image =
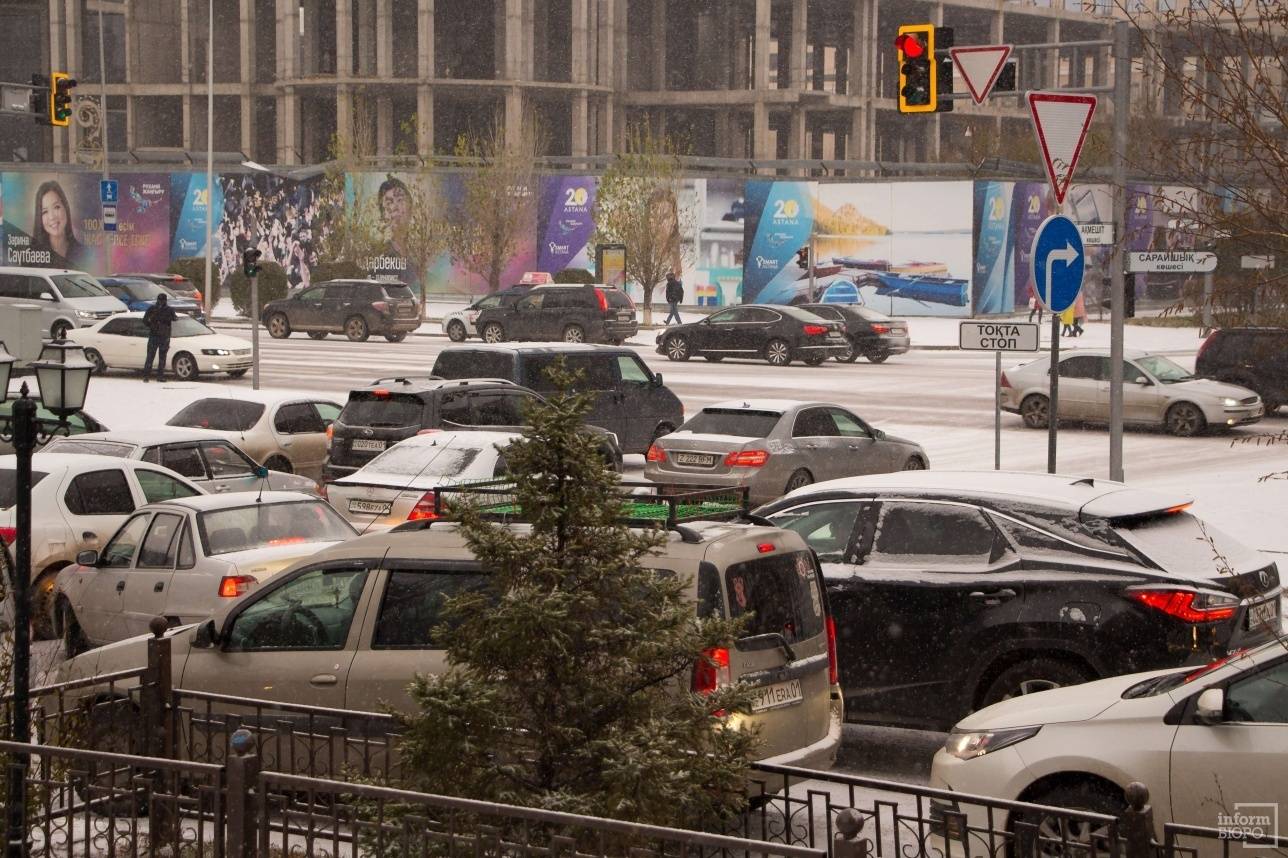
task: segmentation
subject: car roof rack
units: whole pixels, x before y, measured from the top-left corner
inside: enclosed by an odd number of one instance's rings
[[[435,381],[442,380],[441,376],[432,375],[418,376],[409,375],[403,376],[384,377],[374,380],[370,385],[379,385],[392,383],[396,383],[408,386],[416,382],[425,381]]]
[[[669,492],[665,486],[649,482],[623,481],[618,484],[619,495],[624,507],[620,523],[635,527],[659,526],[677,532],[686,543],[702,542],[700,535],[685,523],[704,521],[744,521],[749,513],[749,490],[746,486],[695,488]],[[434,511],[438,521],[451,516],[452,498],[458,498],[479,508],[485,517],[508,522],[522,522],[527,520],[517,502],[514,481],[506,477],[434,488]]]

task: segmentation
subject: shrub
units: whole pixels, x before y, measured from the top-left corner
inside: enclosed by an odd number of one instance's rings
[[[265,303],[287,297],[289,290],[289,280],[285,271],[281,266],[273,262],[261,262],[258,280],[259,306],[251,314],[250,281],[239,267],[228,279],[231,300],[238,314],[252,319],[258,318],[260,310]]]
[[[320,262],[313,266],[310,273],[310,283],[318,283],[340,279],[364,279],[370,274],[355,262],[345,259],[325,262]]]
[[[193,283],[196,288],[204,295],[206,294],[205,275],[205,268],[206,262],[204,257],[182,257],[173,260],[167,269],[167,273],[180,275]],[[210,296],[212,305],[218,301],[218,288],[215,295]],[[217,267],[212,270],[218,283],[218,271]]]
[[[553,280],[557,283],[590,284],[598,282],[595,277],[590,271],[580,268],[565,268],[554,275]]]

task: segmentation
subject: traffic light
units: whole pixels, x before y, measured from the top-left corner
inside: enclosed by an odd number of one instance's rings
[[[954,30],[948,27],[935,27],[933,34],[933,51],[936,86],[934,99],[936,112],[953,112],[953,101],[950,97],[954,91],[953,80],[954,64],[950,51],[954,46]]]
[[[73,79],[66,72],[56,72],[51,75],[50,86],[49,117],[52,125],[64,127],[69,126],[72,113],[72,101],[71,90],[76,87],[77,81]]]
[[[50,100],[51,87],[49,78],[40,74],[32,74],[31,79],[32,90],[29,102],[30,110],[37,124],[48,125],[51,119]]]
[[[248,249],[243,252],[243,272],[247,278],[253,278],[259,273],[260,269],[258,261],[262,254],[258,249]]]
[[[808,245],[800,247],[796,252],[797,265],[804,270],[808,272],[810,268],[809,250],[809,246]]]
[[[935,70],[935,27],[931,24],[901,25],[895,42],[899,72],[898,81],[898,108],[901,113],[926,113],[935,112],[937,107],[937,74]]]

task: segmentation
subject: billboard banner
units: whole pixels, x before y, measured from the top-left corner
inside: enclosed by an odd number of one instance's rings
[[[744,303],[774,302],[788,303],[775,298],[781,294],[786,294],[800,278],[801,270],[796,264],[797,250],[807,245],[814,223],[814,201],[816,182],[752,180],[745,183],[744,252],[742,298]]]
[[[170,178],[170,205],[171,259],[205,256],[206,220],[209,212],[214,211],[216,219],[212,226],[212,244],[223,212],[223,198],[220,183],[216,179],[212,206],[205,173],[171,173]]]
[[[697,236],[692,268],[684,272],[683,281],[686,288],[685,302],[699,306],[723,306],[740,303],[742,299],[744,229],[747,210],[743,181],[738,179],[691,179],[696,215]]]
[[[322,177],[296,182],[274,175],[256,174],[224,174],[216,178],[219,187],[216,199],[222,203],[222,215],[217,227],[216,247],[221,279],[227,279],[240,267],[242,251],[252,247],[259,249],[263,255],[261,260],[280,264],[287,273],[291,287],[309,284],[310,268],[317,263],[317,237],[314,233],[323,204],[321,192]]]
[[[537,230],[541,240],[538,246],[536,270],[556,274],[566,268],[593,269],[593,264],[588,245],[594,231],[593,213],[598,180],[591,176],[547,177],[542,181]]]

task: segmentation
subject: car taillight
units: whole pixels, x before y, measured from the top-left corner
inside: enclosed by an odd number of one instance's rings
[[[317,493],[320,498],[324,500],[328,500],[328,487],[326,483],[321,482],[317,484]]]
[[[1130,591],[1129,596],[1142,604],[1165,613],[1184,622],[1195,624],[1215,622],[1230,619],[1237,612],[1238,602],[1236,597],[1217,594],[1198,593],[1190,590],[1158,589]]]
[[[221,578],[218,593],[220,598],[234,598],[244,595],[257,583],[257,579],[251,576],[239,575],[235,576],[225,576]]]
[[[705,695],[713,693],[720,688],[731,684],[731,673],[729,663],[729,650],[725,648],[710,648],[703,651],[702,655],[694,667],[691,686],[692,692]]]
[[[440,517],[435,509],[434,494],[432,491],[424,494],[412,509],[407,518],[408,521],[431,520],[436,520]]]
[[[199,291],[196,291],[194,300],[198,302],[203,302],[204,300],[203,294]]]
[[[724,460],[724,465],[732,467],[761,467],[768,461],[770,454],[763,450],[746,450],[728,453]]]
[[[839,675],[837,655],[836,630],[833,617],[829,615],[826,619],[827,647],[829,670],[829,685],[839,685]]]
[[[654,443],[649,448],[646,454],[646,461],[659,463],[666,461],[666,454],[664,450]]]
[[[7,546],[11,547],[16,543],[17,537],[17,527],[0,527],[0,540]]]
[[[1202,361],[1204,353],[1214,341],[1215,338],[1218,332],[1212,331],[1204,340],[1196,354],[1196,365]]]
[[[596,288],[594,291],[597,297],[600,312],[601,311],[606,313],[608,309],[608,305],[607,298],[603,291]]]
[[[326,439],[329,444],[333,439],[334,433],[334,429],[333,425],[327,425],[325,432]]]
[[[881,334],[885,334],[890,333],[891,329],[889,325],[874,323],[871,325],[871,329],[874,333]]]
[[[804,334],[808,336],[817,336],[824,335],[828,332],[828,328],[826,326],[813,324],[805,324],[802,329]]]
[[[1002,388],[1013,388],[1005,372],[1001,374],[999,385]]]
[[[376,301],[371,304],[372,309],[381,314],[387,314],[389,311],[389,304],[385,301]]]

